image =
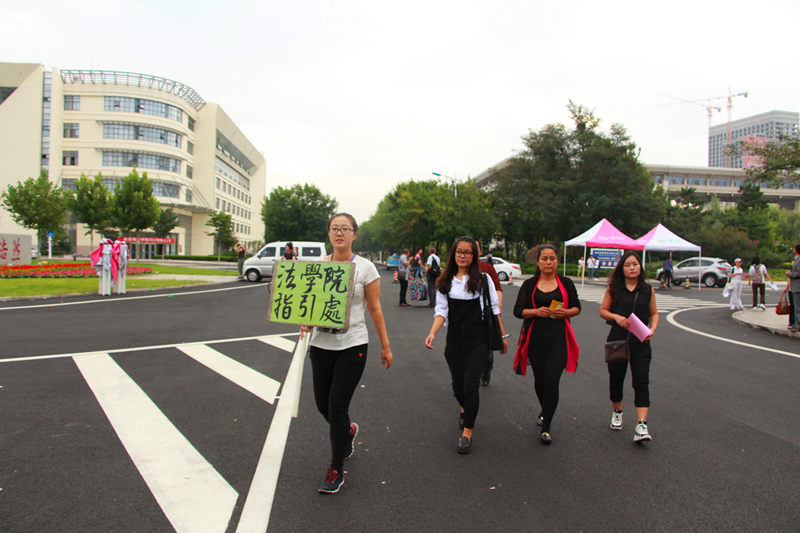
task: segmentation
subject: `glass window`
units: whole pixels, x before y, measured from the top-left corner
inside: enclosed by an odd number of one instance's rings
[[[154,196],[174,198],[178,198],[180,189],[177,185],[165,183],[157,181],[152,181],[153,193]]]
[[[263,250],[262,251],[259,255],[261,257],[275,257],[276,255],[276,249],[273,245],[272,247],[268,247]]]
[[[148,126],[132,124],[104,124],[103,129],[103,137],[109,139],[119,139],[136,140],[160,143],[176,147],[181,147],[181,135],[164,129]]]
[[[669,184],[673,184],[680,185],[684,184],[684,177],[682,176],[668,176],[667,178]]]
[[[170,119],[181,123],[183,114],[182,110],[174,106],[164,103],[146,99],[127,97],[105,96],[104,111],[114,111],[146,114]]]
[[[136,166],[142,168],[164,170],[176,173],[180,173],[180,161],[170,157],[153,154],[148,154],[132,152],[125,152],[103,151],[103,166],[131,167]]]
[[[301,255],[304,257],[322,257],[322,250],[318,247],[301,247]]]
[[[705,186],[707,183],[707,178],[689,177],[688,180],[688,185],[697,186]]]
[[[187,141],[187,151],[189,154],[193,154],[194,152],[194,146],[192,142],[191,141]]]
[[[187,164],[186,167],[186,177],[190,179],[194,178],[193,177],[193,167]]]
[[[696,259],[688,259],[682,262],[677,265],[677,268],[684,268],[697,267],[699,262],[699,260],[695,258]]]
[[[78,166],[78,151],[62,151],[62,166]]]
[[[79,138],[79,123],[64,123],[63,132],[63,138]]]
[[[80,110],[80,95],[64,95],[64,110]]]
[[[192,190],[188,188],[186,189],[185,190],[185,201],[191,204],[193,196],[192,191]]]
[[[730,187],[732,183],[732,179],[714,178],[710,179],[710,186],[726,187]]]

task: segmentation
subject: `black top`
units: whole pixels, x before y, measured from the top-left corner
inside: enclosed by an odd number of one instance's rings
[[[457,341],[467,339],[473,340],[478,339],[485,339],[486,333],[482,315],[480,298],[476,298],[467,300],[456,299],[448,296],[448,317],[447,338],[449,342]]]
[[[534,295],[536,307],[549,307],[551,300],[563,301],[560,288],[556,287],[555,291],[544,292],[537,288],[535,295],[531,294],[538,281],[539,275],[535,275],[524,282],[518,294],[513,313],[515,317],[522,318],[523,309],[533,309],[531,299]],[[523,329],[529,328],[532,321],[535,334],[548,336],[557,334],[564,335],[565,331],[564,320],[538,317],[536,319],[526,318],[523,323]],[[564,286],[568,299],[567,308],[581,307],[576,288],[573,282],[570,278],[558,276]]]
[[[644,324],[649,326],[650,318],[650,302],[652,294],[652,288],[648,285],[641,285],[632,291],[623,285],[620,292],[615,301],[611,304],[610,312],[626,317],[626,318],[633,312]],[[610,321],[612,326],[607,339],[608,341],[619,340],[624,340],[628,335],[629,331],[621,327],[614,321]],[[630,337],[632,343],[641,343],[633,334]],[[635,297],[638,290],[639,297],[636,300],[636,310],[633,309]]]

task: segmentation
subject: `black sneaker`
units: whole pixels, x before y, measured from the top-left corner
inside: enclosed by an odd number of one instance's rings
[[[481,378],[481,385],[484,386],[488,386],[490,382],[490,376],[491,374],[487,372],[488,373],[483,374]]]
[[[460,454],[469,454],[471,451],[471,439],[463,435],[459,437],[457,447],[457,452]]]
[[[349,453],[345,457],[345,459],[349,459],[353,456],[355,449],[355,439],[358,433],[359,426],[355,423],[350,423],[350,449]]]
[[[326,477],[319,487],[318,491],[321,493],[328,493],[330,494],[338,492],[344,481],[343,472],[330,467],[327,471]]]

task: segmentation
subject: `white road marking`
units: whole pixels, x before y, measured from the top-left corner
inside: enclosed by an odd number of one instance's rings
[[[683,296],[670,294],[669,291],[663,291],[655,290],[657,306],[660,313],[670,311],[676,309],[718,306],[721,302],[708,300],[690,298]],[[583,288],[578,288],[578,294],[581,301],[589,301],[597,303],[602,303],[606,290],[606,286],[586,286]]]
[[[693,329],[678,323],[675,318],[679,313],[694,310],[690,308],[688,309],[682,309],[673,311],[667,315],[667,321],[674,326],[689,332],[724,342],[764,351],[775,353],[788,356],[795,358],[800,358],[800,354],[788,352],[781,350],[771,348],[729,339]],[[727,307],[727,304],[718,304],[717,307]]]
[[[222,291],[239,290],[261,286],[257,284],[249,284],[245,286],[242,286],[196,291],[169,293],[166,294],[124,297],[118,298],[110,298],[80,301],[76,302],[66,302],[30,305],[26,306],[0,307],[0,311],[17,310],[56,307],[91,304],[108,303],[125,302],[134,300],[160,298],[209,293]]]
[[[115,430],[126,450],[175,530],[179,532],[225,532],[239,494],[228,483],[186,439],[130,377],[104,352],[73,357],[75,362]]]
[[[299,401],[304,362],[307,349],[309,336],[307,335],[297,344],[270,427],[242,512],[237,529],[237,533],[264,533],[268,526],[278,479],[292,418],[297,412]]]
[[[261,341],[278,348],[291,353],[295,348],[296,342],[290,340],[280,336],[272,336],[268,337],[264,337],[259,339]]]
[[[184,344],[176,347],[181,351],[195,360],[267,402],[273,404],[277,393],[280,388],[279,382],[239,362],[204,344]]]
[[[294,343],[289,342],[292,346],[287,349],[286,343],[281,345],[270,342],[273,338],[282,337],[290,337],[299,335],[299,331],[294,333],[277,334],[266,336],[263,335],[202,341],[202,344],[211,344],[229,342],[235,342],[251,340],[262,340],[277,347],[285,350],[291,352]],[[36,356],[28,356],[12,358],[0,359],[0,364],[5,363],[32,361],[50,359],[66,358],[90,354],[98,353],[98,351],[93,351],[89,352],[52,354]],[[156,349],[175,348],[189,344],[197,344],[197,342],[188,343],[168,344],[114,349],[101,352],[110,354],[152,350]]]

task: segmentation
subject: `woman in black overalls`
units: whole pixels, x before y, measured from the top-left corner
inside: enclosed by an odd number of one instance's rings
[[[488,290],[491,311],[500,318],[498,299],[493,283],[487,282],[480,273],[478,263],[478,249],[476,241],[470,237],[459,237],[451,248],[447,266],[436,282],[436,304],[433,324],[425,342],[427,348],[432,349],[435,336],[444,324],[448,326],[445,350],[445,356],[451,375],[453,392],[461,408],[459,423],[463,433],[458,440],[457,451],[461,454],[469,453],[471,449],[473,430],[479,406],[479,382],[488,357],[488,345],[484,320],[482,290]],[[507,336],[500,319],[500,329],[503,336],[503,354],[508,350]]]

